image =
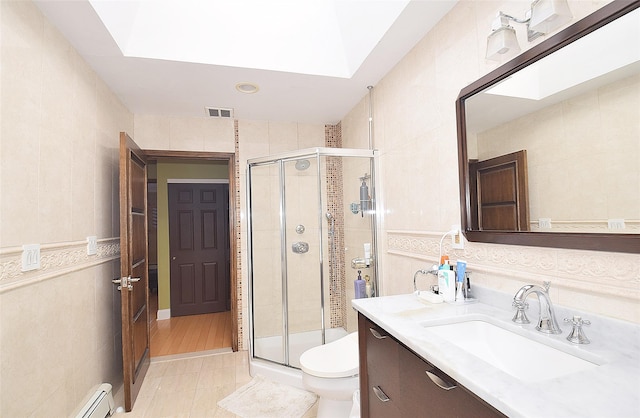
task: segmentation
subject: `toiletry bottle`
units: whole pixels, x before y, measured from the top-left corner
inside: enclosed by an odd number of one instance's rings
[[[371,257],[371,244],[369,243],[364,243],[364,255],[365,263],[367,268],[370,267]]]
[[[361,274],[361,270],[358,270],[358,274],[357,278],[354,282],[355,299],[363,298],[366,296],[365,291],[366,291],[365,286],[366,286],[365,282],[366,281],[362,279]]]
[[[441,265],[438,271],[438,281],[439,291],[442,296],[445,302],[455,302],[455,295],[456,291],[455,286],[455,273],[451,270],[447,260],[445,260],[445,263]]]
[[[456,284],[457,286],[456,301],[462,302],[465,299],[464,294],[465,279],[466,265],[466,261],[458,260],[456,264]]]
[[[372,287],[369,275],[365,275],[365,289],[366,297],[368,298],[372,297]]]

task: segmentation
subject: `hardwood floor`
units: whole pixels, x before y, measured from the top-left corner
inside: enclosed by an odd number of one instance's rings
[[[157,295],[151,294],[150,299],[150,332],[151,336],[150,347],[150,356],[154,357],[204,351],[231,347],[231,311],[216,313],[175,317],[165,320],[157,321]]]

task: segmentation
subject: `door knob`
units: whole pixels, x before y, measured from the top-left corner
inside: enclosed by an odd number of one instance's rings
[[[129,276],[127,279],[128,283],[127,284],[127,288],[129,291],[133,291],[133,283],[140,281],[140,278],[133,278]]]
[[[114,279],[111,281],[115,284],[119,284],[120,285],[116,288],[120,291],[124,287],[131,291],[133,290],[133,283],[137,282],[141,280],[141,278],[133,278],[129,276],[127,277],[123,277],[119,279]]]

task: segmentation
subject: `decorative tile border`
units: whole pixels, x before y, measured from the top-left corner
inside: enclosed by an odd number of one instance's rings
[[[87,241],[81,241],[47,244],[41,246],[41,265],[39,269],[25,272],[21,272],[22,260],[22,247],[11,247],[0,250],[0,293],[49,279],[111,261],[120,258],[120,238],[107,238],[98,240],[97,251],[96,255],[87,255]]]
[[[469,263],[469,269],[507,278],[539,281],[557,278],[557,286],[591,293],[640,300],[640,255],[632,254],[518,246],[465,242],[465,250],[452,249],[450,241],[446,237],[443,241],[443,254],[447,254],[452,260],[463,259]],[[426,260],[430,263],[436,262],[439,258],[442,233],[437,232],[388,230],[386,234],[387,253],[401,256]]]
[[[234,199],[236,218],[236,238],[236,286],[237,320],[237,334],[238,350],[245,350],[244,338],[243,313],[243,295],[242,288],[243,284],[242,277],[242,248],[243,248],[241,235],[241,193],[244,189],[241,184],[240,173],[240,159],[239,126],[237,118],[234,122],[235,148],[235,174],[235,190],[236,194]]]

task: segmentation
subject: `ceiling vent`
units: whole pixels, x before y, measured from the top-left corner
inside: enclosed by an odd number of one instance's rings
[[[224,108],[204,107],[207,112],[208,116],[218,118],[232,118],[233,116],[233,109],[229,108]]]

